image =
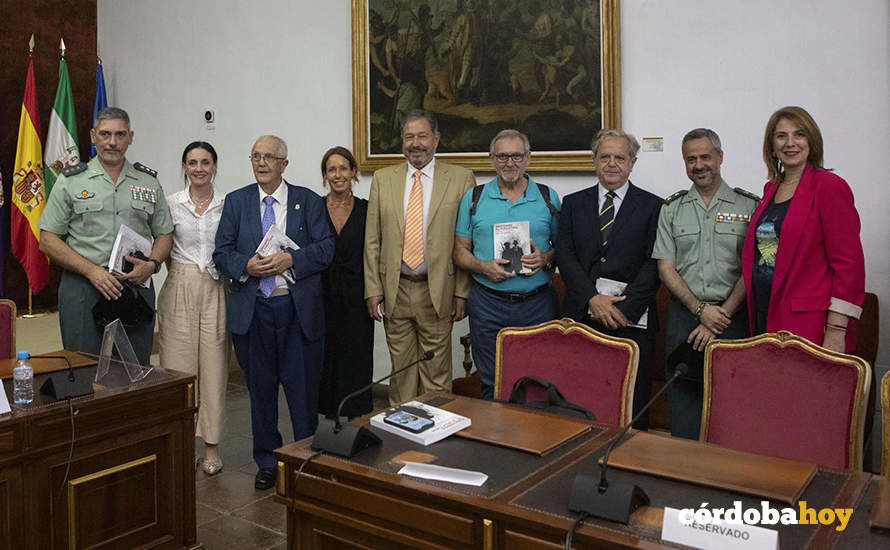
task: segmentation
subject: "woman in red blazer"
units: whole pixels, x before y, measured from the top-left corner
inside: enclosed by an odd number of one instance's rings
[[[850,187],[843,179],[823,167],[823,140],[817,124],[803,108],[791,106],[780,109],[770,117],[764,137],[763,156],[770,180],[764,187],[763,198],[751,217],[742,253],[742,265],[752,334],[787,330],[832,350],[849,353],[855,348],[855,320],[859,317],[864,296],[864,259],[860,238],[860,222]]]

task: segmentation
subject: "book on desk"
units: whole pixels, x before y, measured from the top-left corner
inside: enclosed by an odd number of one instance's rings
[[[442,393],[430,393],[416,400],[472,418],[472,426],[427,448],[373,427],[384,442],[348,458],[319,456],[303,467],[313,453],[308,439],[290,444],[276,451],[281,475],[276,501],[287,505],[288,533],[296,547],[310,547],[319,540],[342,544],[347,541],[373,548],[405,547],[428,548],[559,548],[577,516],[568,510],[568,495],[577,474],[597,472],[603,452],[620,430],[616,427]],[[733,458],[705,443],[693,441],[671,442],[670,436],[646,433],[623,440],[613,453],[614,479],[628,479],[646,490],[652,504],[636,511],[627,525],[591,517],[577,531],[576,548],[620,547],[677,548],[661,538],[663,508],[696,508],[706,501],[710,507],[732,507],[737,500],[743,508],[759,507],[764,499],[745,481],[735,489],[740,480],[730,475],[752,469],[760,486],[785,475],[762,461],[765,457],[740,452]],[[878,491],[874,477],[858,472],[817,469],[799,498],[811,508],[835,507],[856,509],[845,532],[836,530],[836,525],[777,525],[781,548],[875,548],[890,545],[890,531],[869,528],[869,507]],[[407,454],[434,465],[484,472],[489,479],[479,487],[397,475]],[[714,480],[699,469],[698,462],[712,462],[721,476]],[[673,474],[681,465],[701,479],[691,482]],[[556,431],[564,432],[555,447],[542,439]],[[768,499],[773,507],[788,505],[777,499]],[[357,425],[368,424],[369,417],[352,420]],[[655,451],[664,444],[672,447],[672,452]],[[798,489],[780,479],[793,495]],[[562,438],[582,427],[574,437]],[[628,443],[627,454],[618,451]],[[625,458],[632,469],[624,469]]]
[[[471,425],[470,418],[416,401],[410,401],[399,407],[382,412],[372,417],[370,421],[372,426],[425,446],[435,443]],[[394,411],[401,410],[402,407],[423,411],[433,423],[431,427],[421,432],[414,432],[406,430],[386,422],[386,417]]]

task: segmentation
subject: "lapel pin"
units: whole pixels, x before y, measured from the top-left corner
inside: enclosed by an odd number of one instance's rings
[[[299,210],[300,208],[300,204],[298,203],[296,204],[295,205],[295,210]]]

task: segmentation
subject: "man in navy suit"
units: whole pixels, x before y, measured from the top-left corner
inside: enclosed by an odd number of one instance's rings
[[[566,286],[564,310],[574,320],[585,323],[604,333],[634,340],[639,345],[640,355],[634,393],[633,411],[635,415],[648,401],[651,391],[651,355],[656,325],[655,295],[659,285],[656,261],[651,258],[662,200],[658,197],[633,185],[628,179],[636,160],[639,144],[633,136],[619,130],[600,130],[591,144],[598,182],[594,186],[569,195],[563,200],[556,247],[558,267]],[[618,295],[608,295],[605,288],[616,283],[627,285]],[[648,429],[648,420],[646,415],[633,425],[639,429]]]
[[[259,469],[254,483],[257,489],[269,489],[275,485],[275,460],[272,452],[283,444],[278,427],[278,384],[283,385],[296,441],[310,435],[316,430],[319,384],[323,355],[324,317],[320,274],[333,259],[334,238],[326,221],[324,201],[311,190],[289,184],[281,177],[288,163],[286,142],[276,136],[262,136],[254,144],[250,158],[257,182],[230,193],[226,198],[216,237],[213,259],[220,272],[231,280],[227,305],[227,328],[232,334],[235,352],[246,379],[250,396],[254,459]],[[255,252],[263,237],[273,224],[297,245],[263,257]]]

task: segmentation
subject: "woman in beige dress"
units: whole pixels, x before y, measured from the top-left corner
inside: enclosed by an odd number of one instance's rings
[[[217,169],[217,153],[209,143],[197,141],[188,145],[183,152],[182,161],[186,188],[169,196],[168,201],[174,223],[174,241],[168,265],[168,275],[158,299],[160,362],[163,367],[197,375],[198,412],[195,433],[205,441],[205,453],[202,468],[209,476],[218,473],[223,466],[218,447],[223,435],[229,342],[225,327],[225,287],[212,260],[215,235],[222,212],[224,197],[215,192],[213,184]]]

